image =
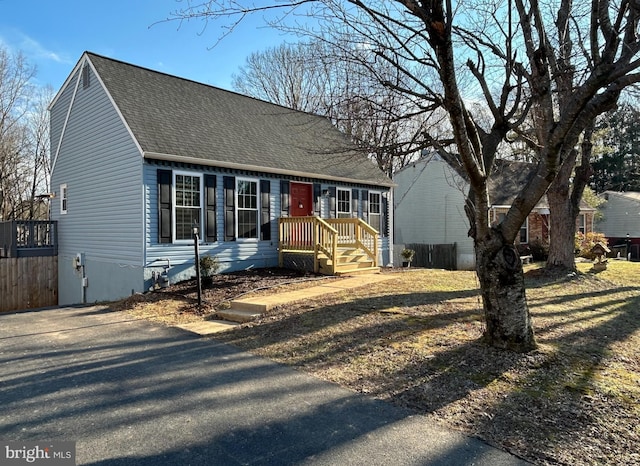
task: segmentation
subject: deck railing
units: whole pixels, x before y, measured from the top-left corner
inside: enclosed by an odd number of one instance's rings
[[[324,220],[338,231],[338,243],[339,247],[351,247],[360,249],[367,253],[369,257],[377,268],[378,264],[377,254],[378,248],[378,232],[368,224],[359,218],[338,218]]]
[[[360,219],[349,218],[341,219],[323,219],[311,216],[303,217],[284,217],[279,219],[279,243],[280,265],[283,265],[283,253],[291,252],[296,253],[314,253],[314,272],[318,272],[319,266],[319,255],[323,254],[328,258],[335,269],[338,248],[358,248],[365,252],[377,267],[378,232],[365,222]]]
[[[0,222],[0,257],[20,257],[53,256],[57,255],[57,222],[53,221],[23,220],[12,220],[14,221]]]

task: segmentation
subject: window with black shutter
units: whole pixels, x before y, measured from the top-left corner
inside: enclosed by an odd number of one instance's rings
[[[260,206],[261,214],[261,218],[260,239],[265,240],[271,240],[271,222],[270,199],[271,184],[269,180],[260,180],[260,189],[261,201]]]
[[[158,198],[158,210],[159,214],[158,227],[158,243],[172,243],[172,197],[171,189],[172,177],[172,170],[157,169]]]
[[[231,176],[223,176],[224,202],[224,241],[236,241],[235,222],[235,177]]]

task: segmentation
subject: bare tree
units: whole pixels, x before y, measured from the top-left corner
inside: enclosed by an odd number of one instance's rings
[[[40,218],[47,213],[38,200],[38,194],[48,192],[49,162],[49,131],[47,106],[53,94],[51,89],[39,90],[30,84],[36,69],[29,65],[21,54],[11,55],[4,49],[0,47],[0,220],[20,218]]]
[[[250,54],[240,72],[233,76],[233,88],[241,93],[299,110],[319,114],[327,117],[369,155],[387,175],[391,176],[416,156],[422,143],[422,133],[428,122],[416,115],[413,119],[406,118],[406,114],[413,111],[413,103],[392,87],[381,84],[381,74],[387,72],[386,82],[399,78],[397,72],[385,62],[375,64],[376,76],[369,72],[369,68],[362,65],[372,55],[369,51],[345,49],[323,40],[316,39],[309,42],[285,44]]]
[[[594,0],[588,5],[577,5],[568,0],[540,4],[537,0],[471,1],[455,5],[449,0],[347,1],[321,0],[277,4],[289,16],[297,7],[326,26],[325,34],[333,33],[337,43],[361,44],[404,75],[404,79],[385,84],[413,99],[418,107],[442,107],[449,117],[454,146],[446,146],[425,133],[425,143],[437,147],[441,155],[469,181],[470,188],[466,208],[476,252],[476,268],[480,284],[486,323],[484,341],[492,346],[526,352],[536,346],[525,291],[523,269],[514,241],[527,216],[549,187],[585,131],[598,115],[614,107],[623,89],[638,81],[638,25],[640,3],[626,0],[612,1]],[[498,226],[490,223],[489,177],[501,147],[512,133],[519,135],[536,155],[537,164],[520,191],[503,221]],[[275,8],[271,6],[249,8],[236,1],[206,1],[177,12],[175,17],[242,18],[252,11]],[[562,31],[554,32],[568,23],[563,18],[584,18],[588,25],[582,37],[582,61],[574,65],[564,63]],[[489,110],[491,120],[487,122],[477,117],[477,102]],[[580,75],[581,79],[558,79],[557,71]],[[434,81],[425,81],[425,69],[433,70],[439,78]]]

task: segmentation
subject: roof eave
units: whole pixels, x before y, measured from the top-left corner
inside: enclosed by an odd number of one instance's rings
[[[312,173],[253,165],[213,160],[194,157],[182,156],[146,151],[143,154],[145,159],[196,164],[238,170],[247,170],[280,175],[313,178],[341,182],[356,184],[366,184],[391,188],[396,186],[394,182],[369,181],[345,177],[340,177],[316,173]]]

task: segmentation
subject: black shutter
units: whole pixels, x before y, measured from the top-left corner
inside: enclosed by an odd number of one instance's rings
[[[388,204],[387,193],[383,193],[381,196],[381,200],[382,204],[381,208],[380,231],[380,236],[384,237],[388,236],[387,234],[388,210]]]
[[[358,218],[359,216],[359,199],[360,191],[356,188],[352,189],[352,218]]]
[[[290,212],[290,185],[289,181],[285,180],[280,181],[281,205],[281,217],[288,217]]]
[[[329,187],[330,204],[329,209],[329,218],[336,218],[336,187]]]
[[[172,170],[157,169],[158,209],[159,214],[158,219],[158,243],[172,243],[172,197],[171,191],[172,177]]]
[[[260,239],[265,240],[271,240],[271,229],[270,206],[270,186],[271,184],[269,180],[260,180],[261,204],[261,220]]]
[[[204,175],[205,193],[205,215],[204,238],[205,242],[213,242],[217,241],[216,203],[216,175]]]
[[[314,184],[313,187],[313,191],[314,215],[318,217],[321,217],[321,199],[322,193],[320,184]]]
[[[235,177],[231,176],[223,176],[224,202],[224,241],[236,241],[235,222]]]
[[[368,223],[369,221],[369,194],[368,190],[361,190],[362,208],[362,217],[364,221]]]

